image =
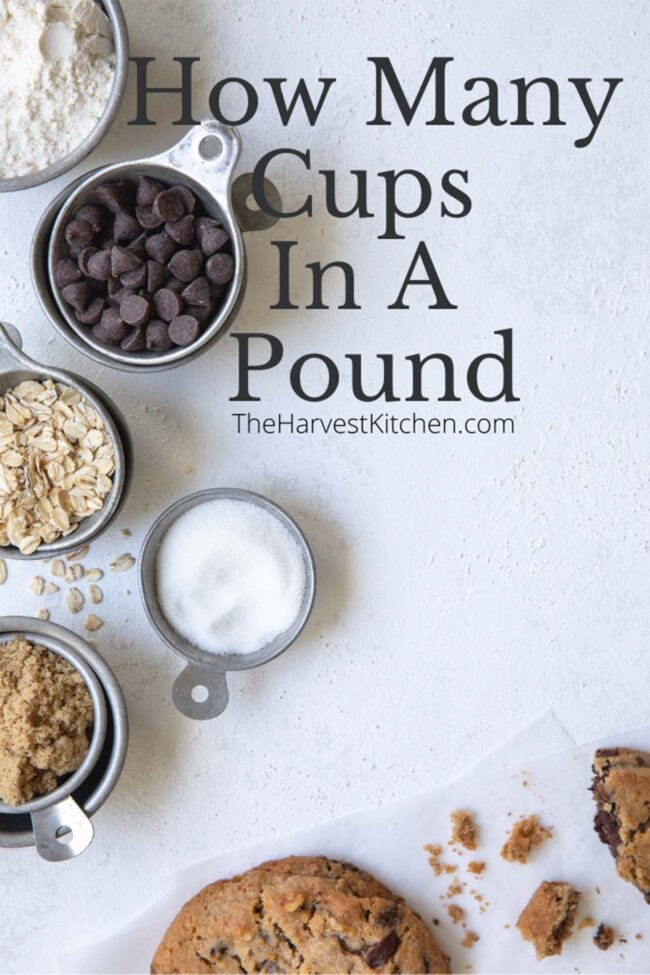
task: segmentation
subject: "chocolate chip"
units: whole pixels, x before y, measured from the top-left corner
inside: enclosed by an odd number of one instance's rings
[[[61,294],[64,300],[77,311],[83,310],[87,306],[94,296],[92,289],[87,282],[83,281],[69,284],[62,289]]]
[[[127,210],[132,205],[134,193],[132,185],[126,180],[119,180],[112,182],[102,184],[95,189],[96,194],[107,209],[112,213],[116,214],[123,210]]]
[[[137,293],[136,289],[122,286],[121,282],[118,281],[119,289],[112,294],[111,301],[115,304],[119,306],[125,298],[129,297]]]
[[[186,287],[186,283],[179,280],[178,278],[172,276],[168,278],[168,279],[165,285],[166,288],[170,290],[176,291],[180,294]]]
[[[77,263],[69,258],[63,258],[58,261],[55,267],[54,274],[55,284],[62,289],[69,285],[82,279],[82,273]]]
[[[122,287],[121,283],[118,278],[111,277],[107,282],[107,292],[108,296],[112,298]]]
[[[234,260],[231,255],[222,253],[211,255],[206,264],[206,277],[215,284],[220,285],[226,284],[232,279],[234,272]]]
[[[165,221],[156,214],[151,206],[143,207],[138,206],[135,211],[137,220],[141,227],[147,230],[155,229],[161,226]]]
[[[186,305],[184,310],[185,314],[190,315],[196,319],[202,327],[204,325],[214,317],[214,307],[211,302],[210,306]]]
[[[119,307],[120,315],[123,321],[130,325],[136,326],[144,324],[148,320],[150,311],[150,303],[143,297],[137,294],[126,298],[122,302]]]
[[[400,946],[400,940],[395,930],[392,930],[385,938],[366,949],[363,956],[366,962],[370,968],[377,969],[385,965],[392,957]]]
[[[101,244],[101,249],[111,250],[115,243],[114,239],[111,237],[104,240]]]
[[[199,322],[193,317],[189,315],[180,315],[171,321],[169,328],[169,337],[175,345],[182,346],[186,346],[192,343],[198,337],[200,330]]]
[[[142,288],[146,285],[147,277],[147,268],[144,263],[140,263],[140,265],[132,270],[125,273],[120,276],[120,280],[123,286],[126,287],[138,289]]]
[[[85,273],[89,276],[98,281],[102,281],[107,282],[112,276],[112,253],[105,250],[98,250],[87,259]],[[80,256],[80,266],[82,266]]]
[[[116,345],[123,341],[132,329],[122,321],[117,308],[113,307],[105,310],[98,324],[93,327],[92,332],[94,338],[105,344],[112,345]]]
[[[176,252],[169,263],[169,268],[173,275],[180,280],[188,283],[200,275],[203,264],[203,255],[200,251],[183,250]]]
[[[121,347],[124,351],[131,352],[138,352],[146,350],[146,329],[144,325],[131,329],[129,334],[125,337],[121,343]]]
[[[95,233],[91,224],[84,220],[73,219],[65,228],[65,237],[66,241],[71,248],[75,248],[80,251],[94,243]]]
[[[186,286],[181,294],[182,299],[186,302],[190,304],[206,307],[211,304],[210,285],[206,277],[199,277]]]
[[[136,202],[139,207],[150,207],[159,193],[163,191],[165,187],[158,181],[146,176],[141,176],[138,183],[136,198]]]
[[[147,291],[152,294],[162,288],[165,283],[167,272],[165,267],[159,262],[155,260],[149,260],[147,263]]]
[[[115,217],[113,227],[113,237],[116,243],[120,243],[126,241],[131,241],[139,236],[141,232],[140,225],[133,215],[125,211],[120,211]]]
[[[173,191],[179,195],[183,202],[186,214],[193,214],[195,211],[197,203],[197,199],[194,193],[186,186],[178,184],[172,187]]]
[[[90,302],[85,309],[81,309],[75,310],[75,316],[82,324],[91,325],[95,325],[100,319],[104,310],[105,304],[104,299],[100,297],[95,297]]]
[[[79,269],[86,277],[89,276],[88,263],[89,258],[98,252],[97,247],[87,247],[82,250],[77,259],[77,264]]]
[[[111,251],[111,259],[113,276],[119,276],[141,266],[142,262],[141,258],[133,252],[116,244]]]
[[[179,193],[172,189],[164,190],[157,195],[153,203],[153,213],[159,217],[164,222],[174,222],[179,220],[185,215],[185,206]]]
[[[230,238],[228,234],[219,223],[208,218],[203,218],[196,221],[196,231],[197,239],[204,253],[208,257],[225,247],[229,243]]]
[[[142,260],[146,260],[146,242],[148,238],[146,233],[142,233],[129,243],[126,247],[128,251],[137,255]]]
[[[188,215],[175,222],[171,223],[166,223],[165,228],[166,232],[172,240],[181,246],[186,247],[194,243],[195,235],[194,225],[195,221],[193,215]]]
[[[153,320],[146,326],[146,346],[149,351],[167,351],[172,347],[172,343],[169,337],[169,331],[166,323],[158,320]]]
[[[106,210],[102,207],[97,206],[93,204],[85,204],[75,213],[75,219],[83,220],[89,224],[92,228],[94,233],[97,234],[104,228],[107,220],[107,215]]]
[[[149,256],[160,263],[167,264],[178,249],[176,244],[172,238],[164,231],[148,238],[146,242],[146,251]]]
[[[181,314],[183,306],[181,299],[177,292],[168,288],[164,288],[156,292],[153,297],[153,304],[159,318],[167,322],[170,322]]]

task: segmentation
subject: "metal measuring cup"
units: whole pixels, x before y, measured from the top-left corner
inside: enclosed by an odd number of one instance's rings
[[[72,533],[49,544],[42,543],[33,553],[26,555],[13,545],[0,547],[0,556],[20,560],[40,559],[64,555],[91,541],[107,529],[116,516],[126,497],[132,476],[132,453],[130,437],[125,421],[112,401],[94,385],[72,373],[37,363],[22,351],[22,338],[17,329],[6,323],[0,323],[0,396],[24,380],[50,379],[77,389],[95,410],[102,420],[113,447],[115,463],[111,489],[105,499],[102,508],[82,521]]]
[[[265,497],[246,490],[230,488],[216,488],[198,492],[185,497],[174,503],[157,518],[144,540],[140,557],[140,590],[149,622],[169,648],[186,661],[186,667],[176,679],[172,691],[172,702],[184,716],[197,720],[211,719],[222,713],[227,706],[229,697],[226,672],[247,670],[269,662],[284,652],[297,638],[306,624],[314,603],[316,587],[316,574],[313,556],[306,538],[294,520],[280,507]],[[196,506],[219,499],[237,500],[255,504],[274,515],[285,527],[299,546],[305,563],[306,581],[300,612],[292,625],[263,648],[251,654],[213,653],[203,651],[180,635],[171,627],[162,612],[158,598],[156,578],[156,565],[159,548],[165,535],[177,518]],[[205,688],[208,697],[201,701],[194,697],[197,688]]]
[[[277,222],[277,218],[260,210],[251,210],[247,204],[252,191],[252,173],[241,174],[233,183],[234,169],[241,150],[239,132],[235,129],[209,120],[193,128],[172,148],[156,155],[102,167],[79,179],[65,189],[52,201],[39,222],[32,242],[31,267],[34,286],[44,311],[60,333],[78,350],[101,364],[132,372],[158,371],[176,367],[199,356],[228,330],[243,300],[246,284],[246,254],[242,233],[268,229]],[[142,174],[167,184],[184,185],[200,199],[206,215],[220,220],[231,238],[235,269],[223,302],[194,342],[184,347],[174,347],[165,352],[129,352],[97,342],[89,328],[79,323],[61,296],[54,280],[54,270],[58,259],[64,255],[64,231],[67,223],[83,204],[99,202],[93,193],[100,183],[121,179],[136,180]],[[281,206],[280,194],[269,180],[265,180],[265,194],[278,211]]]
[[[37,643],[66,660],[82,677],[90,695],[93,707],[93,727],[88,750],[82,764],[52,792],[17,806],[8,805],[0,801],[0,815],[17,816],[28,814],[31,818],[34,840],[39,856],[48,861],[61,861],[75,857],[86,849],[93,839],[94,829],[88,817],[72,797],[96,766],[103,748],[107,729],[107,711],[105,698],[96,674],[84,656],[58,632],[61,628],[50,626],[46,633],[36,620],[16,617],[0,620],[0,655],[10,638],[21,636],[32,643]]]

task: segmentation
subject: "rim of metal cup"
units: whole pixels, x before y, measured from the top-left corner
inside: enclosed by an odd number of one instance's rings
[[[207,120],[190,130],[177,144],[159,154],[104,166],[78,179],[59,193],[42,215],[33,237],[30,257],[33,284],[45,313],[63,337],[79,351],[103,365],[129,372],[152,372],[175,368],[197,357],[227,332],[240,307],[246,287],[246,254],[242,232],[269,229],[278,219],[248,206],[252,173],[243,173],[232,183],[233,171],[240,153],[240,138],[236,129]],[[62,298],[54,281],[54,267],[59,256],[65,223],[77,208],[93,198],[93,191],[100,183],[118,178],[136,179],[140,175],[148,175],[165,183],[186,185],[199,198],[207,215],[222,220],[231,238],[235,268],[223,303],[195,341],[186,347],[174,347],[166,352],[129,353],[118,347],[104,345],[93,338],[89,328],[77,322]],[[221,150],[217,156],[207,155],[203,147],[211,139],[219,139]],[[264,185],[269,199],[280,205],[279,193],[267,179]]]
[[[31,631],[42,642],[49,638],[59,639],[69,647],[73,648],[89,663],[98,679],[106,700],[107,711],[110,721],[110,728],[113,740],[110,754],[99,783],[80,805],[87,817],[92,817],[106,801],[114,789],[121,774],[127,754],[129,733],[127,712],[123,694],[115,675],[103,657],[81,637],[64,627],[54,623],[25,617],[0,617],[0,636],[6,633]],[[32,828],[14,832],[2,829],[0,824],[0,848],[22,848],[36,845]],[[87,784],[87,779],[82,788]]]
[[[0,800],[0,814],[17,815],[35,812],[55,805],[71,796],[85,780],[96,765],[104,745],[107,726],[107,716],[106,703],[99,680],[90,665],[78,651],[68,643],[54,636],[36,634],[31,620],[26,620],[29,626],[18,631],[6,631],[0,625],[0,654],[11,637],[21,637],[33,644],[40,644],[48,650],[66,660],[83,678],[91,698],[93,707],[93,728],[88,750],[80,766],[60,785],[51,792],[17,806],[8,805]]]
[[[154,521],[145,538],[141,548],[139,580],[142,599],[149,622],[167,646],[186,661],[221,673],[247,670],[268,663],[286,651],[300,635],[307,623],[313,607],[316,591],[316,573],[313,555],[306,537],[294,519],[280,506],[263,495],[240,488],[212,488],[187,495],[171,505]],[[298,544],[305,562],[306,584],[299,615],[291,626],[260,650],[250,654],[212,653],[202,650],[176,632],[167,621],[159,604],[156,583],[156,561],[160,545],[166,533],[179,517],[195,507],[213,500],[236,500],[254,504],[277,517]]]
[[[112,88],[103,112],[92,131],[88,135],[72,152],[44,169],[36,172],[0,180],[0,192],[12,192],[26,189],[49,182],[63,175],[83,161],[99,144],[105,137],[116,118],[126,87],[129,65],[129,41],[126,20],[119,0],[94,0],[104,9],[112,28],[115,56],[115,69]]]
[[[31,376],[38,379],[49,378],[77,389],[96,411],[104,423],[113,447],[115,459],[115,470],[112,476],[113,483],[101,509],[83,520],[70,535],[61,537],[54,542],[40,545],[35,552],[25,555],[12,545],[0,547],[0,557],[18,560],[32,560],[64,555],[88,543],[106,530],[118,513],[126,498],[131,479],[132,455],[129,432],[126,423],[113,403],[96,387],[73,373],[36,362],[23,352],[21,335],[14,326],[0,322],[0,395],[10,386],[5,384],[5,377],[15,376],[11,386]]]

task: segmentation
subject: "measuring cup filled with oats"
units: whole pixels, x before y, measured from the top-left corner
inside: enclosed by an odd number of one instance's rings
[[[128,472],[128,435],[123,421],[112,404],[94,387],[71,374],[42,367],[23,354],[19,343],[5,326],[0,325],[0,554],[18,558],[41,557],[65,553],[99,534],[114,517],[124,498]]]

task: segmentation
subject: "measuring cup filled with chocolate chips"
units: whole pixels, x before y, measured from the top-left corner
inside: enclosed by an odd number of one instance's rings
[[[151,157],[103,167],[71,185],[56,198],[41,219],[32,244],[32,272],[37,294],[50,320],[71,344],[100,363],[129,371],[152,371],[173,368],[201,354],[226,332],[242,303],[246,281],[246,256],[242,232],[271,228],[277,219],[261,211],[248,209],[252,174],[241,174],[233,183],[233,173],[241,149],[238,130],[213,122],[205,122],[193,129],[172,149]],[[267,197],[279,209],[278,191],[266,180]]]

